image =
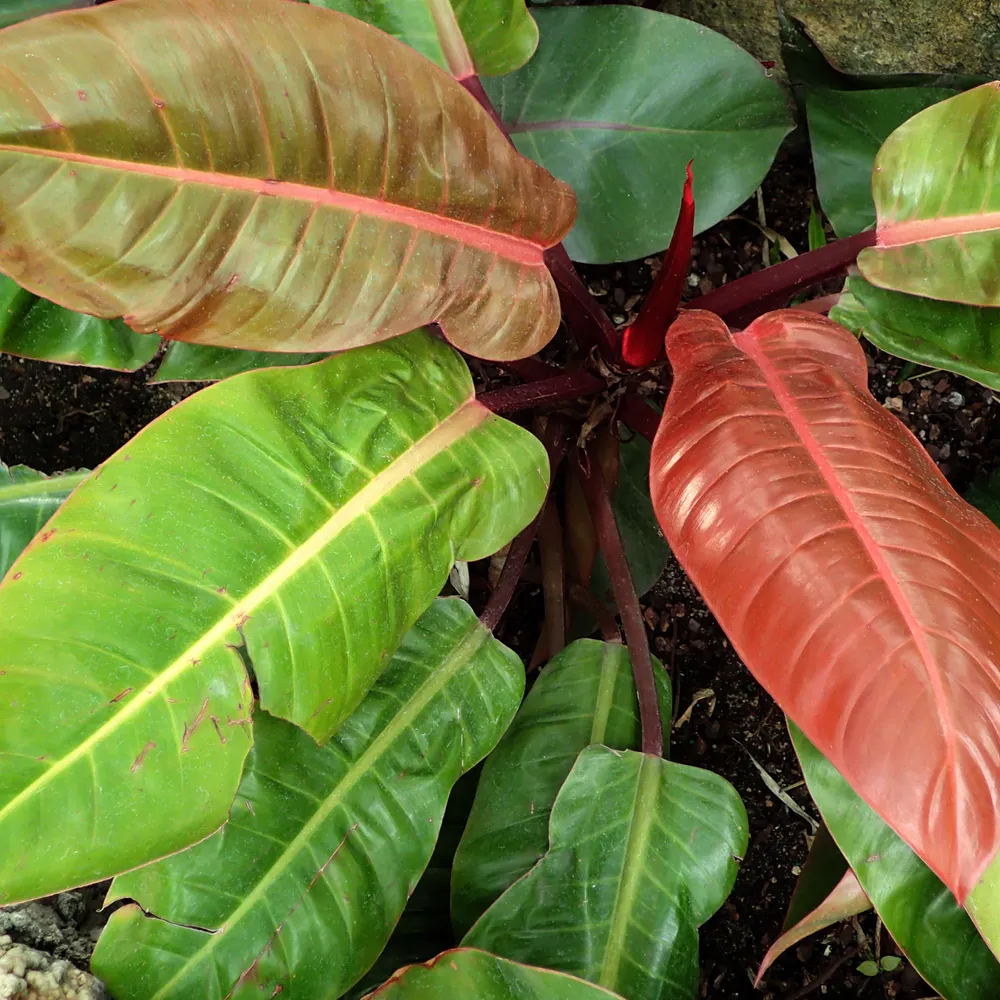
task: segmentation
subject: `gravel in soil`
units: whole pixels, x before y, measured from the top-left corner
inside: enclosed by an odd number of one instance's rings
[[[702,930],[703,997],[709,1000],[796,1000],[804,996],[911,1000],[934,995],[905,963],[897,972],[867,979],[855,970],[874,951],[875,919],[870,915],[807,940],[778,960],[759,990],[751,986],[758,962],[778,932],[808,846],[809,827],[770,794],[750,755],[807,810],[812,808],[779,710],[747,672],[679,567],[673,561],[644,602],[652,648],[674,671],[681,713],[700,689],[712,689],[716,701],[701,700],[672,735],[672,754],[676,760],[717,771],[731,781],[744,799],[750,820],[751,844],[731,898]],[[149,370],[128,374],[44,364],[1,355],[0,360],[0,458],[9,464],[24,463],[46,472],[98,465],[152,419],[199,388],[190,384],[147,385]],[[912,371],[912,367],[869,348],[870,385],[877,398],[911,428],[959,491],[1000,462],[1000,446],[994,433],[998,402],[990,390],[949,373]],[[692,251],[693,276],[688,292],[691,297],[764,266],[764,236],[751,224],[732,218],[699,237]],[[766,223],[803,251],[813,180],[808,164],[789,156],[778,161],[762,188]],[[583,270],[591,289],[621,327],[634,318],[660,261],[648,260]],[[521,589],[502,627],[501,637],[530,658],[540,614],[538,580]],[[758,202],[753,199],[734,214],[757,220]],[[82,963],[79,934],[66,956]],[[90,940],[99,923],[87,916],[85,936]],[[894,946],[883,931],[881,954],[892,953]],[[473,363],[479,376],[491,374]]]

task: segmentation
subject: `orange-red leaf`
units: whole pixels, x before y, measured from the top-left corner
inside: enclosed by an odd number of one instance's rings
[[[329,351],[370,343],[436,321],[460,349],[497,360],[531,355],[553,335],[560,318],[556,291],[542,253],[567,234],[576,205],[571,189],[516,153],[472,96],[448,74],[390,36],[342,14],[285,0],[119,0],[112,4],[35,19],[0,32],[0,62],[6,71],[0,93],[0,268],[26,287],[75,310],[124,319],[136,330],[199,343],[272,351]]]
[[[788,310],[765,315],[734,335],[717,316],[701,311],[684,312],[668,333],[667,347],[675,380],[653,449],[651,480],[655,508],[668,541],[749,668],[862,796],[963,900],[1000,845],[1000,532],[953,491],[916,439],[868,394],[866,358],[856,340],[845,329],[811,312]]]

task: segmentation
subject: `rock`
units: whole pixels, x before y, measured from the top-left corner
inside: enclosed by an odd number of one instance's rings
[[[8,935],[0,935],[0,1000],[106,1000],[106,994],[101,983],[89,974],[81,971],[64,959],[57,959],[46,953],[12,941]]]
[[[994,0],[966,0],[962,4],[946,0],[782,0],[783,11],[803,24],[807,32],[833,64],[851,74],[948,73],[983,74],[992,77],[1000,76],[1000,5]],[[759,59],[780,62],[780,44],[774,0],[661,0],[660,10],[693,19],[727,35]]]
[[[65,959],[84,969],[88,966],[95,942],[92,934],[81,926],[85,922],[86,908],[81,893],[67,892],[44,902],[30,902],[0,909],[0,934],[7,935],[15,942],[50,953],[56,958]]]

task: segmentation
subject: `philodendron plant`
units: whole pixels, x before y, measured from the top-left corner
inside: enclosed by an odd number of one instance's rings
[[[23,901],[113,877],[107,901],[119,903],[97,945],[92,967],[119,1000],[282,995],[687,1000],[699,995],[698,928],[725,901],[748,841],[747,818],[734,789],[717,775],[671,762],[663,742],[673,711],[669,676],[651,656],[636,594],[657,578],[667,554],[653,516],[748,665],[799,726],[795,736],[811,789],[841,852],[839,894],[811,922],[872,902],[922,973],[949,998],[996,995],[1000,938],[992,862],[1000,842],[1000,532],[956,496],[914,439],[870,398],[864,358],[854,337],[815,312],[767,309],[799,287],[858,262],[869,281],[901,293],[966,300],[988,310],[996,222],[990,144],[974,129],[938,164],[939,130],[959,118],[994,133],[992,86],[904,127],[883,150],[876,186],[877,234],[862,233],[707,295],[669,328],[666,347],[675,378],[663,415],[645,399],[663,368],[664,330],[676,314],[695,230],[718,221],[755,189],[789,125],[780,92],[749,55],[682,19],[629,7],[539,9],[533,18],[521,2],[123,0],[57,13],[0,31],[0,268],[8,275],[3,348],[38,358],[139,368],[167,341],[159,376],[217,380],[140,433],[93,472],[51,478],[14,466],[0,480],[3,568],[0,588],[0,904]],[[641,314],[619,335],[569,262],[621,260],[664,249],[664,266]],[[546,618],[534,659],[548,662],[525,697],[524,663],[494,636],[538,535]],[[502,564],[480,615],[463,598],[439,596],[470,560]],[[527,381],[477,393],[462,351]],[[537,410],[530,430],[499,414]],[[566,336],[548,359],[538,357],[563,322]],[[941,258],[944,277],[925,279],[925,257]],[[468,771],[485,758],[469,811]]]

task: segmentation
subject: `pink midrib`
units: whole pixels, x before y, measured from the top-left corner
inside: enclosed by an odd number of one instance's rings
[[[777,402],[809,455],[818,468],[833,496],[837,501],[873,563],[903,620],[924,663],[927,676],[935,698],[935,703],[945,741],[947,768],[958,818],[959,786],[956,764],[955,730],[942,682],[923,630],[898,582],[891,570],[882,551],[854,506],[849,494],[813,433],[796,400],[756,338],[745,330],[732,335],[737,347],[757,364]]]
[[[885,223],[878,226],[876,246],[880,248],[899,247],[935,239],[960,236],[978,232],[1000,230],[1000,212],[988,212],[971,215],[956,216]]]
[[[527,239],[492,230],[482,226],[372,197],[298,183],[196,170],[184,167],[130,162],[74,152],[0,144],[0,151],[48,158],[70,163],[78,163],[112,170],[165,178],[181,183],[197,184],[310,203],[384,219],[451,239],[462,244],[528,266],[543,267],[543,245]]]

